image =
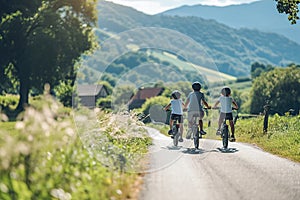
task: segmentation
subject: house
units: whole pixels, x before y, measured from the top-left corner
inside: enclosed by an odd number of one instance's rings
[[[108,96],[108,92],[106,87],[103,85],[78,85],[77,88],[77,94],[79,98],[81,105],[84,106],[91,108],[95,107],[96,105],[96,103],[99,98],[103,98]]]
[[[130,110],[137,108],[140,108],[146,100],[147,99],[154,97],[159,96],[163,93],[164,89],[165,88],[145,88],[141,87],[143,88],[139,88],[138,92],[134,95],[131,98],[128,104],[129,111]]]

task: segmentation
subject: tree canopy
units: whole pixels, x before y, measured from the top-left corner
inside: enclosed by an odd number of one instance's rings
[[[76,75],[75,63],[79,61],[81,54],[91,49],[93,45],[92,29],[95,24],[96,18],[96,0],[45,0],[41,1],[37,0],[28,1],[6,0],[1,0],[0,15],[1,20],[0,27],[0,93],[7,92],[9,86],[15,85],[20,95],[20,99],[18,108],[23,108],[24,104],[28,104],[28,95],[30,90],[34,89],[39,92],[43,89],[43,84],[48,83],[53,87],[65,80],[74,80]]]
[[[291,24],[296,24],[296,20],[300,19],[299,18],[298,13],[299,13],[299,9],[298,5],[300,2],[300,0],[275,0],[277,3],[277,9],[279,13],[284,13],[288,15],[288,20],[291,21]]]
[[[256,62],[252,64],[251,67],[251,78],[252,80],[255,79],[255,78],[260,76],[260,74],[264,72],[273,70],[275,68],[271,65],[266,65]]]
[[[274,70],[262,73],[261,75],[254,80],[252,88],[252,98],[250,107],[251,113],[258,113],[263,112],[263,106],[268,102],[271,108],[272,113],[276,113],[283,114],[287,112],[291,109],[295,110],[295,113],[298,113],[299,109],[300,101],[300,66],[292,64],[286,68],[275,68]]]

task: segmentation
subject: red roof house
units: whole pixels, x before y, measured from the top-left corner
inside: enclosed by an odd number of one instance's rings
[[[147,99],[154,97],[159,96],[163,93],[164,89],[165,88],[139,88],[138,92],[134,95],[131,98],[128,104],[129,110],[131,110],[135,108],[140,108],[146,100]]]

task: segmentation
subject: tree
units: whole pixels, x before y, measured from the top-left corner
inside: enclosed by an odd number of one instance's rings
[[[264,72],[273,70],[274,68],[273,66],[269,65],[266,66],[266,65],[256,62],[252,64],[251,67],[251,79],[254,80],[255,78],[260,76],[260,74]]]
[[[18,82],[20,98],[17,109],[22,109],[24,104],[28,104],[28,95],[31,88],[41,92],[45,83],[49,83],[53,87],[57,85],[62,81],[72,80],[73,85],[76,75],[75,63],[79,61],[82,53],[86,52],[93,47],[92,30],[96,20],[96,0],[45,0],[41,1],[37,0],[28,1],[6,0],[1,0],[0,15],[1,20],[0,25],[0,84],[3,88],[7,82],[9,76],[14,77]]]
[[[284,13],[288,15],[288,20],[291,21],[291,24],[296,24],[296,20],[300,19],[299,18],[298,14],[299,10],[298,5],[300,2],[300,0],[275,0],[277,3],[277,9],[279,13]]]
[[[251,99],[250,112],[255,114],[259,113],[263,111],[263,107],[268,100],[271,107],[271,111],[274,113],[278,113],[283,114],[287,112],[291,109],[295,109],[295,113],[298,113],[300,104],[300,68],[295,65],[291,65],[286,68],[277,68],[271,71],[262,73],[261,76],[257,77],[253,82]]]

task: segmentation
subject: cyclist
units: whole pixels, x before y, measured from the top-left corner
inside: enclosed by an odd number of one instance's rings
[[[221,91],[221,95],[217,101],[214,106],[215,109],[220,102],[221,106],[219,119],[218,126],[217,135],[221,135],[221,133],[220,129],[224,119],[226,119],[225,118],[229,120],[229,122],[231,129],[231,134],[230,141],[233,142],[235,141],[235,137],[234,132],[235,130],[233,120],[232,109],[232,105],[234,105],[234,109],[238,109],[238,106],[234,99],[230,96],[231,94],[231,89],[228,87],[223,87]]]
[[[207,108],[211,108],[210,107],[206,101],[203,93],[201,92],[200,91],[202,86],[201,85],[199,82],[194,82],[192,85],[193,92],[190,93],[187,98],[184,106],[187,108],[188,114],[188,126],[189,128],[186,137],[188,139],[190,139],[192,130],[193,121],[193,117],[195,116],[199,117],[200,134],[203,135],[207,134],[206,133],[203,129],[203,122],[202,120],[204,116],[204,113],[202,104],[204,104]]]
[[[181,93],[177,90],[176,90],[172,92],[172,99],[168,105],[164,108],[164,110],[168,110],[171,106],[171,114],[169,123],[170,127],[170,129],[168,133],[170,135],[172,135],[172,129],[173,123],[176,118],[178,118],[179,125],[180,131],[180,135],[179,142],[183,142],[182,133],[183,135],[183,108],[182,108],[184,104],[180,98],[181,97]],[[172,138],[174,137],[172,136],[171,136]]]

